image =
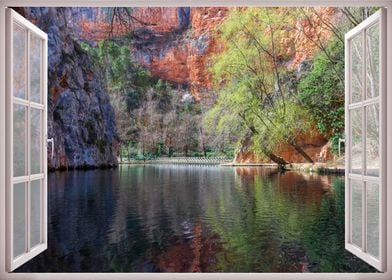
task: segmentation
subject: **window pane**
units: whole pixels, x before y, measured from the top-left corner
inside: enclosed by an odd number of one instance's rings
[[[27,116],[27,107],[22,105],[15,104],[13,114],[13,165],[14,177],[22,176],[27,175],[26,160],[27,149],[26,148],[27,140],[26,142],[27,122],[26,120]]]
[[[375,257],[378,258],[379,256],[379,189],[378,184],[372,183],[367,183],[367,242],[367,251]]]
[[[42,163],[41,159],[42,143],[42,130],[41,126],[42,120],[42,111],[37,109],[31,108],[31,161],[30,159],[31,165],[31,174],[35,174],[43,172],[42,171]]]
[[[31,247],[33,247],[41,242],[41,232],[40,228],[41,216],[41,180],[36,180],[31,182]]]
[[[363,33],[359,33],[358,35],[351,40],[351,57],[352,55],[351,72],[352,75],[351,80],[351,102],[353,103],[357,102],[362,101],[363,85]]]
[[[25,99],[27,98],[26,83],[26,39],[27,34],[26,30],[14,24],[13,37],[13,92],[14,96]]]
[[[350,180],[351,182],[351,211],[352,215],[351,219],[352,231],[352,243],[362,248],[362,185],[363,183],[359,181],[354,180]]]
[[[371,98],[379,96],[379,71],[380,67],[379,62],[380,64],[379,57],[380,52],[379,45],[379,40],[380,34],[379,29],[379,25],[375,24],[366,31],[366,38],[367,42],[366,51],[366,84],[367,98]]]
[[[350,128],[351,136],[351,158],[350,169],[351,173],[362,174],[362,153],[363,149],[362,144],[362,108],[358,108],[360,109],[355,109],[350,111],[350,122],[351,130]]]
[[[366,107],[366,174],[370,176],[378,176],[379,174],[380,161],[379,146],[379,104],[374,104]]]
[[[33,35],[31,35],[30,46],[30,89],[31,91],[30,96],[30,100],[39,103],[41,102],[41,51],[42,49],[41,44],[42,40],[38,37]]]
[[[14,185],[13,202],[13,228],[14,236],[13,247],[14,245],[13,252],[14,258],[20,255],[25,252],[25,225],[26,227],[25,207],[26,183],[20,183]]]

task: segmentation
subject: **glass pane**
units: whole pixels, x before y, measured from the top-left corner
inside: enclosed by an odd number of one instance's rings
[[[14,258],[20,255],[25,252],[25,228],[26,224],[25,209],[25,201],[26,189],[25,187],[26,183],[20,183],[14,185],[13,210],[13,228],[14,236],[13,247],[14,245],[13,252]]]
[[[350,111],[351,139],[351,160],[350,169],[351,173],[362,174],[362,153],[363,149],[362,144],[362,108],[358,108],[360,109],[355,109]]]
[[[27,98],[26,83],[26,38],[27,34],[26,30],[25,30],[18,26],[14,24],[13,37],[13,92],[14,96],[25,99]]]
[[[14,104],[13,121],[13,165],[14,177],[22,176],[27,175],[26,161],[27,147],[26,149],[27,143],[26,139],[27,125],[27,107],[22,105]]]
[[[42,120],[42,111],[37,109],[31,108],[31,174],[41,173],[42,171],[41,150],[42,152],[42,130],[41,126]]]
[[[31,182],[31,247],[33,247],[41,242],[41,233],[40,229],[41,219],[41,180],[36,180]]]
[[[362,182],[354,180],[351,180],[351,200],[352,198],[351,205],[352,209],[351,210],[352,215],[351,219],[352,231],[352,243],[362,248]]]
[[[374,104],[366,107],[366,174],[370,176],[378,176],[379,174],[380,161],[379,146],[379,104]]]
[[[367,242],[367,251],[375,257],[378,258],[379,256],[379,189],[378,184],[372,183],[367,183]]]
[[[380,64],[379,57],[380,53],[379,42],[380,36],[379,27],[378,23],[368,29],[366,32],[367,47],[366,48],[366,84],[367,98],[375,97],[379,95],[379,76]]]
[[[40,103],[41,101],[41,49],[42,51],[41,44],[41,40],[38,36],[31,35],[30,46],[30,92],[31,90],[30,96],[30,100],[34,102]]]
[[[363,85],[363,37],[362,32],[352,39],[351,44],[351,57],[352,55],[351,72],[352,75],[351,80],[351,102],[353,103],[357,102],[362,101]]]

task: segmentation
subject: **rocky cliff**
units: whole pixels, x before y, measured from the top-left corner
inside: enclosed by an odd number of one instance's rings
[[[211,76],[208,70],[208,66],[209,58],[223,49],[223,45],[217,40],[216,29],[219,25],[227,16],[229,12],[229,8],[213,7],[201,7],[197,8],[191,8],[187,22],[189,22],[188,28],[175,28],[178,24],[172,28],[170,33],[166,33],[169,38],[169,41],[153,40],[151,45],[145,43],[135,46],[135,54],[137,61],[151,69],[152,73],[172,82],[187,85],[194,96],[199,99],[211,89]],[[175,40],[170,40],[173,36],[173,30],[175,30],[174,35]],[[164,21],[163,17],[160,21]]]
[[[152,74],[160,78],[189,89],[195,97],[199,98],[211,88],[211,77],[207,69],[208,60],[211,55],[222,50],[222,46],[213,35],[217,26],[227,17],[230,8],[212,7],[197,7],[193,8],[185,7],[147,7],[145,8],[134,8],[132,12],[133,20],[130,26],[125,26],[118,22],[111,27],[110,20],[101,9],[92,9],[76,8],[68,21],[78,33],[81,38],[94,41],[107,38],[109,34],[113,36],[126,34],[132,31],[133,41],[132,47],[135,60],[150,70]]]
[[[73,38],[72,30],[67,26],[68,10],[61,8],[26,8],[17,10],[48,34],[48,138],[54,137],[55,146],[53,160],[49,155],[49,168],[54,169],[108,167],[117,165],[117,159],[116,155],[117,141],[114,111],[110,104],[109,98],[102,83],[99,69],[95,69],[89,56]]]

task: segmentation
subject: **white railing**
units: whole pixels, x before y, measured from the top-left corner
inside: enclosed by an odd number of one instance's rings
[[[153,163],[157,163],[184,164],[219,164],[233,162],[231,161],[233,160],[223,156],[220,156],[216,157],[166,157],[162,157],[153,159],[149,159],[143,160],[144,159],[135,160],[131,159],[131,160],[124,159],[121,161],[119,160],[120,163],[139,163],[144,162]]]

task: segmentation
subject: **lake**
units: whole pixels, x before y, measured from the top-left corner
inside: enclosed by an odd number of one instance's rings
[[[280,173],[277,169],[256,167],[226,167],[206,165],[123,165],[116,169],[60,172],[50,173],[48,179],[48,250],[17,270],[19,272],[366,272],[375,270],[344,250],[344,176],[325,176],[294,172]]]

